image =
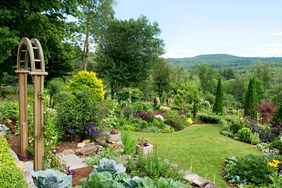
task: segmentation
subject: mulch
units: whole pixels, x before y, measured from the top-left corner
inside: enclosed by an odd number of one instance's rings
[[[72,171],[73,174],[72,181],[73,186],[80,185],[81,185],[80,179],[81,180],[83,178],[89,178],[89,175],[92,171],[93,173],[93,167],[83,167],[85,168],[81,168],[73,170]]]

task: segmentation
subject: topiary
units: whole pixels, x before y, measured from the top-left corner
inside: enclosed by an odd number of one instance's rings
[[[104,87],[102,81],[103,80],[98,79],[95,72],[94,72],[80,71],[82,72],[78,72],[68,84],[67,87],[67,89],[74,93],[74,94],[81,91],[87,91],[92,93],[94,99],[99,100],[103,100],[104,98]]]

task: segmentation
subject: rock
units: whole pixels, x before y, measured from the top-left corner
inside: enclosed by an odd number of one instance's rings
[[[102,146],[107,146],[108,145],[106,141],[107,140],[100,139],[102,140],[98,140],[97,143]]]
[[[21,169],[24,169],[24,162],[22,161],[16,161],[16,166]]]
[[[78,143],[77,147],[82,148],[86,146],[86,143],[82,142],[80,143]]]
[[[67,155],[68,154],[75,154],[74,150],[72,149],[65,149],[63,152],[63,154]]]
[[[121,140],[121,135],[119,131],[117,134],[110,134],[110,132],[108,133],[106,133],[106,141],[109,143],[114,143],[122,141]]]
[[[86,139],[82,141],[82,142],[87,144],[91,142],[90,141],[89,139]]]
[[[82,159],[80,159],[77,155],[73,154],[70,154],[66,155],[63,154],[59,155],[59,156],[67,167],[69,167],[70,170],[86,167],[87,167],[87,164],[83,163]]]
[[[138,143],[136,146],[136,154],[138,154],[142,149],[145,156],[146,155],[147,155],[152,153],[153,151],[153,145],[148,143],[148,146],[140,146]]]
[[[16,160],[17,161],[19,161],[19,159],[16,153],[10,148],[10,151],[12,155]]]
[[[208,183],[205,187],[206,188],[220,188],[218,186],[212,183]]]
[[[99,147],[95,145],[90,146],[81,148],[75,150],[75,154],[77,155],[81,155],[86,156],[86,155],[95,154],[99,151]]]
[[[186,175],[184,177],[185,180],[192,182],[192,184],[197,186],[200,187],[205,187],[209,182],[203,178],[199,176],[198,175],[193,173],[189,171],[186,171]]]
[[[124,146],[120,140],[119,142],[113,143],[107,143],[107,147],[112,148],[110,149],[116,150],[122,152],[124,151]]]

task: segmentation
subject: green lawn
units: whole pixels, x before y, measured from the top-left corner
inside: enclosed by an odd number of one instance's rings
[[[168,159],[172,162],[177,163],[181,168],[190,170],[211,181],[215,181],[215,183],[221,187],[227,187],[227,186],[221,175],[222,166],[225,158],[234,155],[238,156],[250,153],[260,153],[255,148],[255,147],[232,139],[224,136],[219,133],[222,125],[206,125],[202,124],[200,125],[193,125],[180,132],[170,133],[151,133],[131,132],[127,132],[132,138],[137,139],[143,137],[153,144],[160,155]]]

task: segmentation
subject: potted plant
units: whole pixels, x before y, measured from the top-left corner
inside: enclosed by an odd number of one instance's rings
[[[121,140],[121,136],[120,132],[114,129],[110,130],[112,131],[106,133],[106,141],[109,143],[113,143],[120,142]]]
[[[153,145],[148,142],[148,141],[143,138],[142,139],[138,139],[138,141],[136,145],[136,152],[137,154],[141,152],[141,151],[146,155],[151,154],[153,151]]]

